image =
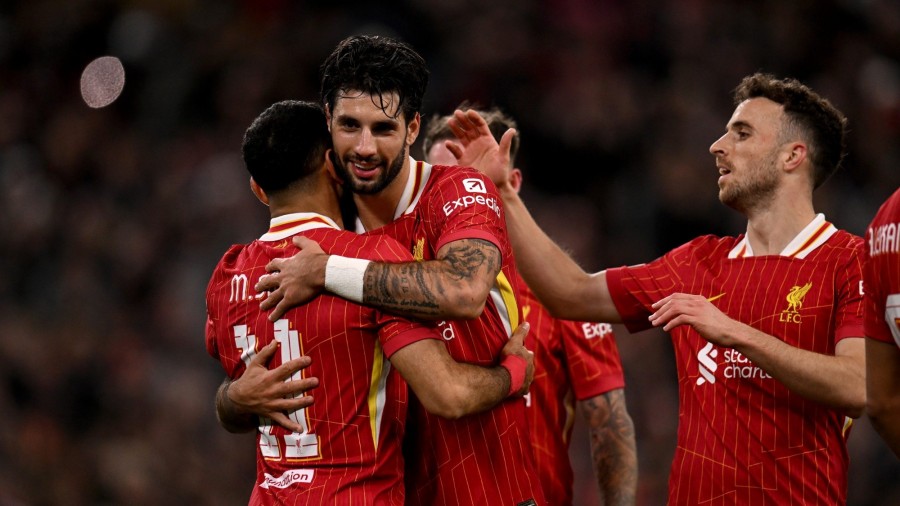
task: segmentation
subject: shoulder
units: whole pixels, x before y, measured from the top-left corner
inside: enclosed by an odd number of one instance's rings
[[[333,231],[335,242],[332,248],[323,248],[327,253],[384,262],[401,262],[413,260],[412,254],[397,240],[385,234],[358,234],[347,231]]]
[[[743,236],[734,237],[732,236],[719,236],[708,234],[699,236],[684,244],[672,250],[669,254],[685,254],[707,258],[715,256],[724,256],[743,240]]]
[[[497,193],[496,187],[490,179],[475,169],[470,167],[456,166],[448,166],[434,165],[432,168],[432,175],[429,182],[435,187],[440,188],[456,188],[462,193],[480,194]]]

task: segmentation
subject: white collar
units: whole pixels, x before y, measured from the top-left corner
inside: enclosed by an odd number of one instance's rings
[[[789,257],[802,259],[828,240],[833,235],[837,232],[837,228],[825,219],[824,214],[820,213],[782,250],[779,256]],[[727,258],[743,258],[755,256],[746,234],[729,253]]]
[[[268,231],[260,237],[260,241],[278,241],[305,231],[320,228],[333,228],[338,230],[342,229],[333,220],[323,215],[316,213],[292,213],[272,218],[270,222],[270,227]]]

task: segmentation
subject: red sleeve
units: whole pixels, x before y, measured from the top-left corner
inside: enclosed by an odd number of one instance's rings
[[[877,341],[900,344],[900,287],[900,249],[897,238],[900,228],[900,189],[898,189],[881,207],[867,229],[864,247],[865,335]]]
[[[499,194],[493,183],[481,173],[469,168],[454,167],[448,168],[435,181],[427,207],[431,223],[438,231],[433,251],[437,251],[444,245],[450,242],[463,239],[481,239],[495,244],[502,252],[506,251],[507,239],[504,215]]]
[[[559,320],[559,332],[565,353],[574,392],[577,400],[583,400],[598,396],[618,388],[623,388],[625,384],[621,361],[611,324],[603,323],[565,321]]]
[[[835,343],[845,338],[852,337],[865,337],[864,314],[864,301],[862,276],[864,251],[862,238],[856,238],[852,245],[855,249],[854,253],[849,256],[845,268],[839,269],[837,282],[839,287],[838,304],[835,321]]]

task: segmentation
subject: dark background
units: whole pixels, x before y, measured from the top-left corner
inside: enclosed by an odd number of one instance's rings
[[[525,171],[525,199],[543,226],[589,270],[648,260],[702,233],[742,233],[744,220],[717,202],[716,171],[707,147],[722,133],[733,108],[730,93],[742,76],[760,70],[798,78],[831,99],[850,119],[849,155],[844,170],[817,191],[816,207],[838,226],[860,235],[880,204],[900,183],[900,2],[884,0],[801,1],[625,0],[422,0],[401,2],[161,0],[106,1],[36,0],[0,4],[0,414],[0,505],[245,505],[254,476],[253,437],[228,435],[216,425],[211,401],[223,371],[204,349],[204,291],[211,269],[230,243],[251,241],[266,229],[268,214],[249,192],[239,150],[244,129],[269,103],[286,98],[316,99],[319,64],[339,40],[353,33],[381,33],[405,39],[424,55],[432,72],[425,112],[447,113],[464,98],[504,108],[519,120],[523,143],[518,165]],[[665,336],[652,331],[630,337],[619,327],[629,407],[635,421],[640,461],[639,505],[663,505],[675,435],[677,400],[672,348]],[[900,505],[900,466],[863,417],[851,435],[850,505]],[[120,57],[127,71],[124,93],[104,109],[89,109],[79,97],[79,75],[90,61],[105,54]],[[595,497],[584,427],[578,422],[572,452],[578,477],[577,505]]]

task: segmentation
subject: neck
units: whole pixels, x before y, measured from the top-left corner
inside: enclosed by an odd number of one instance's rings
[[[274,198],[270,196],[269,202],[270,214],[272,218],[294,213],[315,213],[328,217],[338,224],[342,224],[342,218],[335,187],[325,178],[321,178],[320,183],[314,188],[309,188],[302,190],[286,190]]]
[[[748,220],[747,229],[747,238],[755,255],[778,255],[816,216],[810,191],[807,196],[802,196],[799,192],[791,191],[780,193],[769,205],[762,209],[753,209],[746,212]]]

